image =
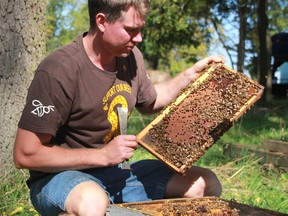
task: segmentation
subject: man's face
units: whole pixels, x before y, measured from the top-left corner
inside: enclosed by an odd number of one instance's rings
[[[145,17],[141,16],[134,8],[135,7],[130,7],[124,16],[124,18],[112,23],[107,23],[105,30],[103,33],[103,42],[104,48],[109,54],[120,57],[125,57],[129,55],[129,54],[136,44],[142,42],[141,28],[145,25]]]

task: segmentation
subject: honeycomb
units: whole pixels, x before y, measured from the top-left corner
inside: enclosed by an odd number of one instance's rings
[[[145,128],[137,135],[138,143],[163,162],[168,166],[178,173],[184,175],[187,170],[228,130],[262,95],[264,88],[241,73],[237,72],[220,63],[210,65],[200,73],[200,77],[194,82],[190,83],[186,88],[181,91],[177,98],[161,111],[159,115]]]
[[[257,207],[244,204],[238,203],[234,200],[225,200],[220,198],[214,197],[203,197],[201,198],[189,198],[167,199],[149,201],[139,202],[134,202],[118,204],[114,204],[114,205],[132,210],[137,211],[145,215],[158,216],[253,216],[283,216],[287,215],[287,214],[274,211]]]
[[[215,197],[206,197],[204,198],[192,198],[172,199],[160,200],[145,202],[132,203],[120,204],[121,207],[124,207],[129,209],[138,211],[146,215],[161,216],[192,216],[190,215],[197,216],[239,216],[238,210],[227,201],[219,199]]]

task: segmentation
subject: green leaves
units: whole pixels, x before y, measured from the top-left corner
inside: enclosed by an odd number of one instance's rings
[[[147,18],[146,24],[143,30],[143,42],[138,45],[141,50],[148,65],[154,69],[164,69],[173,74],[177,73],[185,66],[193,64],[195,61],[203,57],[203,52],[206,51],[206,55],[214,34],[215,28],[217,27],[219,38],[215,38],[216,42],[221,41],[222,45],[227,51],[232,62],[232,56],[237,55],[237,45],[238,41],[237,34],[239,30],[239,17],[237,11],[242,4],[246,4],[249,10],[248,17],[247,29],[245,53],[245,69],[251,72],[256,71],[254,61],[257,54],[258,45],[256,14],[256,6],[255,1],[230,0],[225,1],[221,0],[153,0],[151,3],[152,8],[150,13]],[[48,5],[46,33],[47,31],[47,52],[49,53],[53,50],[68,43],[73,40],[80,34],[89,29],[89,23],[87,2],[83,0],[50,0]],[[284,31],[288,31],[288,3],[284,0],[278,0],[270,3],[268,12],[270,35]],[[233,65],[237,58],[233,56]],[[171,57],[177,52],[176,58]],[[252,74],[254,77],[257,73]]]
[[[73,40],[80,34],[88,30],[89,26],[88,11],[86,1],[80,0],[82,1],[72,0],[49,0],[47,11],[46,35],[46,52],[49,53],[61,46],[65,45]]]
[[[144,53],[145,58],[149,61],[153,61],[155,65],[159,66],[155,62],[162,62],[163,65],[168,65],[169,70],[172,70],[169,66],[172,62],[168,58],[167,54],[173,51],[189,47],[197,48],[201,44],[205,44],[205,47],[209,43],[211,36],[208,19],[211,5],[213,5],[213,1],[203,1],[199,1],[191,0],[193,1],[176,0],[170,1],[166,0],[152,1],[152,9],[149,15],[148,14],[146,25],[143,34],[145,40],[144,44],[140,44],[140,48]],[[193,56],[197,55],[197,50],[189,49],[195,53],[189,53]],[[155,55],[157,52],[157,59],[155,59]],[[155,43],[151,43],[152,40]]]

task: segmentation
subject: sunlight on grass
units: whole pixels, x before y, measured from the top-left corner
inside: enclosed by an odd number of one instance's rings
[[[277,211],[281,212],[288,213],[288,208],[287,210],[288,202],[287,198],[288,192],[288,181],[287,174],[284,170],[280,170],[264,165],[264,166],[259,164],[259,159],[252,157],[243,157],[243,160],[238,160],[232,161],[222,166],[213,169],[217,174],[221,181],[223,186],[223,192],[221,197],[228,200],[232,199],[240,203],[257,206],[259,207]]]

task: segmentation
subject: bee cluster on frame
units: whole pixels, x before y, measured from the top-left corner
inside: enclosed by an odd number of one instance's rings
[[[169,166],[180,174],[185,174],[185,171],[205,153],[234,123],[241,116],[260,98],[263,92],[263,87],[251,80],[243,74],[235,71],[221,64],[212,64],[202,72],[200,77],[181,91],[180,95],[168,106],[137,136],[140,144],[149,151]]]

